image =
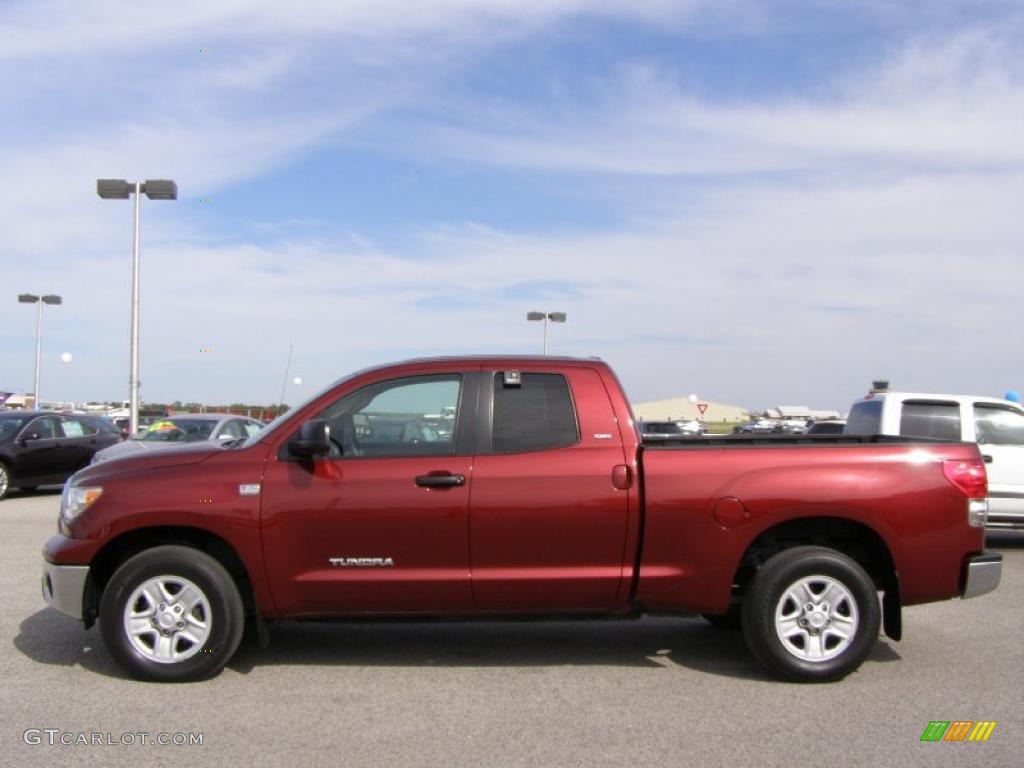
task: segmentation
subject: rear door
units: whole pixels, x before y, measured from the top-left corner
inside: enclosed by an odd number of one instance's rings
[[[613,610],[623,576],[629,495],[613,486],[613,474],[625,465],[624,452],[610,401],[598,372],[580,367],[557,373],[542,370],[486,371],[481,386],[481,414],[470,511],[470,542],[474,601],[478,611],[579,612]]]
[[[989,403],[973,403],[973,419],[976,439],[986,462],[989,484],[989,500],[991,523],[996,524],[1009,524],[1024,525],[1024,414],[1012,406]]]
[[[65,462],[61,469],[62,474],[68,475],[89,464],[95,452],[111,443],[111,441],[103,441],[98,428],[87,420],[77,418],[73,416],[61,416],[61,426],[64,435],[63,442],[63,458]]]

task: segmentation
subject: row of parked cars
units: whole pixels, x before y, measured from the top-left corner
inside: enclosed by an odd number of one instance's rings
[[[45,411],[0,411],[0,500],[13,488],[32,490],[41,485],[61,484],[75,472],[89,464],[152,450],[205,440],[222,445],[232,445],[256,434],[264,427],[260,421],[231,414],[186,414],[159,418],[134,437],[125,439],[121,428],[110,420],[96,416]]]
[[[758,419],[733,427],[733,433],[738,434],[840,434],[844,432],[845,420],[831,420],[807,421],[799,419],[782,420]]]
[[[827,420],[815,421],[791,420],[783,421],[764,419],[758,419],[733,427],[733,434],[842,434],[845,424],[845,420]],[[642,438],[648,440],[669,439],[704,436],[707,432],[705,425],[698,420],[682,420],[678,421],[639,421],[638,424]]]

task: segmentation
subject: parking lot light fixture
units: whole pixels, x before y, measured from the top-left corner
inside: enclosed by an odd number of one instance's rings
[[[177,184],[172,180],[152,180],[129,182],[123,179],[97,179],[97,194],[104,199],[126,199],[134,192],[132,280],[130,352],[130,375],[129,388],[130,392],[129,423],[130,434],[134,435],[138,430],[139,394],[139,248],[140,237],[139,232],[140,198],[143,193],[152,200],[177,200]]]
[[[41,344],[41,330],[42,304],[57,305],[62,304],[62,296],[52,294],[46,295],[18,294],[18,303],[29,303],[37,305],[36,344],[34,377],[33,400],[34,408],[38,410],[40,406],[39,392],[40,388]]]
[[[544,326],[543,347],[543,354],[547,356],[547,333],[548,321],[562,323],[566,322],[567,316],[565,312],[549,312],[531,311],[527,313],[527,321],[543,321]]]

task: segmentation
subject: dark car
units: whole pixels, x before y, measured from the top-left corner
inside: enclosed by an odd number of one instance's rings
[[[807,430],[807,434],[841,434],[844,432],[845,420],[823,420],[812,423]]]
[[[88,465],[97,451],[120,442],[121,438],[118,430],[100,419],[82,415],[39,411],[0,411],[0,499],[4,498],[12,486],[28,491],[40,485],[60,484],[76,471]]]

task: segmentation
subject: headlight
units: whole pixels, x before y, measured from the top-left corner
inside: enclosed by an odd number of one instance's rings
[[[62,525],[67,525],[88,508],[101,496],[104,488],[97,486],[81,486],[73,485],[70,479],[65,485],[61,498],[60,521]]]

